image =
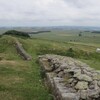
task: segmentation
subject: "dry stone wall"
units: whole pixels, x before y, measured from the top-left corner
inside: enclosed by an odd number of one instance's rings
[[[24,49],[22,46],[22,44],[18,41],[15,42],[15,46],[16,48],[18,53],[22,56],[24,60],[31,60],[32,58]]]
[[[39,56],[39,63],[41,64],[43,72],[45,73],[47,79],[48,85],[51,89],[54,95],[56,100],[100,100],[100,71],[94,70],[94,69],[89,67],[88,65],[77,60],[73,59],[69,57],[66,57],[57,55],[53,55],[47,54],[48,55]]]

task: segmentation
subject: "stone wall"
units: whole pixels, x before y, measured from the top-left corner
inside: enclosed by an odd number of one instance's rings
[[[15,42],[15,46],[17,50],[17,51],[22,57],[24,60],[31,60],[32,58],[23,48],[21,43],[17,41]]]
[[[48,55],[39,56],[39,63],[41,64],[42,68],[42,70],[45,74],[46,75],[47,83],[55,97],[55,100],[100,100],[100,71],[95,70],[84,63],[81,62],[77,60],[73,59],[69,57],[60,56],[56,55],[52,55],[46,54]]]

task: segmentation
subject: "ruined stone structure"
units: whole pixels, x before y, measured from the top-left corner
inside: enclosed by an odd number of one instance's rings
[[[52,92],[55,97],[55,100],[100,100],[100,71],[95,70],[92,68],[91,68],[86,64],[79,61],[75,59],[73,59],[69,57],[60,56],[56,55],[50,55],[46,54],[48,55],[39,56],[39,63],[40,63],[42,67],[42,71],[45,73],[47,81],[48,86],[51,88]]]
[[[24,60],[31,60],[32,58],[23,48],[21,43],[18,41],[15,42],[15,46],[17,50],[17,51],[22,57]]]

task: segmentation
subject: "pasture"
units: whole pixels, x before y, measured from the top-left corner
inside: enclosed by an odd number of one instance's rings
[[[37,38],[51,40],[63,42],[69,42],[82,43],[95,44],[99,45],[100,43],[100,34],[88,32],[83,31],[71,30],[68,30],[64,31],[53,31],[50,33],[45,33],[32,35],[33,38]],[[81,35],[83,36],[79,36],[79,35],[81,31]]]

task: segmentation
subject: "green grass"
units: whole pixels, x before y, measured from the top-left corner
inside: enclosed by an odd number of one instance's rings
[[[33,52],[33,60],[31,61],[26,61],[22,60],[20,56],[17,53],[15,48],[13,44],[13,38],[9,36],[6,36],[0,39],[0,53],[1,51],[0,58],[1,58],[0,65],[0,99],[3,100],[51,100],[52,97],[49,94],[48,90],[44,86],[41,77],[40,72],[40,68],[38,64],[36,64],[37,55],[36,57],[34,53],[36,52]]]
[[[82,59],[78,59],[81,60],[83,62],[84,62],[89,65],[93,68],[97,70],[100,70],[100,60],[96,60],[96,59],[93,60],[89,59],[91,60],[87,59],[89,60]]]
[[[44,86],[43,81],[40,74],[40,70],[41,70],[40,66],[36,63],[38,55],[43,54],[49,53],[62,55],[67,56],[71,56],[75,58],[83,61],[90,65],[92,67],[100,70],[99,64],[100,66],[100,53],[95,53],[95,51],[98,45],[91,45],[79,42],[80,43],[72,43],[74,42],[69,43],[64,41],[60,41],[53,39],[54,41],[51,40],[52,35],[48,35],[46,36],[51,36],[49,40],[48,41],[45,37],[41,39],[39,38],[41,37],[29,39],[30,38],[23,38],[8,36],[4,36],[0,38],[0,99],[3,100],[52,100],[52,98],[46,86]],[[22,44],[25,50],[33,57],[32,61],[25,61],[18,55],[14,46],[14,42],[17,38]],[[70,48],[74,49],[71,51],[68,49]],[[96,40],[95,44],[97,42]],[[54,34],[53,32],[52,34]],[[59,38],[60,40],[60,37]]]

